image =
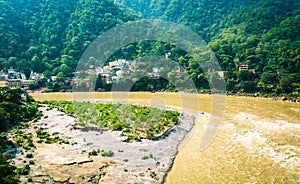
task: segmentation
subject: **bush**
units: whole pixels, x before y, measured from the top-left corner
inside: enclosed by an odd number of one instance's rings
[[[30,141],[28,144],[29,147],[35,147],[34,143]]]
[[[29,182],[33,182],[33,179],[30,177],[28,177],[27,181]]]
[[[29,163],[30,165],[34,165],[36,163],[32,160],[30,160]]]
[[[27,153],[25,157],[28,158],[33,158],[33,154],[32,153],[28,153],[28,155]]]
[[[67,140],[63,140],[63,143],[65,144],[69,144],[71,143]]]
[[[16,170],[18,174],[23,175],[28,175],[30,171],[30,166],[27,164],[25,165],[21,168],[17,168],[17,170]]]
[[[27,146],[23,146],[24,149],[28,151],[28,150],[32,149],[31,148]]]
[[[95,150],[93,150],[89,152],[89,155],[96,156],[98,155],[98,152]]]
[[[43,143],[43,140],[40,139],[36,142],[39,143]]]
[[[153,154],[149,154],[149,157],[152,158],[153,158]]]
[[[144,155],[144,157],[143,155],[141,159],[144,160],[148,159],[150,158],[146,155]]]
[[[112,157],[114,154],[111,150],[107,151],[107,152],[103,150],[102,149],[101,154],[102,156],[107,157]]]
[[[158,175],[154,172],[151,172],[150,175],[151,178],[153,178],[157,176]]]

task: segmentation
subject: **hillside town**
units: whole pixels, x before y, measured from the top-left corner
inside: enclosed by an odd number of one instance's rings
[[[84,85],[89,86],[90,75],[95,75],[105,84],[111,84],[119,79],[123,78],[133,72],[134,72],[134,67],[136,64],[136,62],[123,59],[118,59],[120,60],[113,61],[102,67],[98,67],[90,66],[87,71],[82,72],[74,71],[74,77],[69,77],[51,76],[50,78],[46,78],[43,74],[31,71],[29,78],[23,73],[16,70],[12,68],[7,70],[0,70],[0,86],[7,86],[11,88],[21,88],[30,91],[34,92],[33,90],[40,87],[48,87],[50,88],[54,86],[63,90],[69,89],[74,86]],[[159,77],[159,71],[163,68],[153,68],[153,71],[148,73],[147,76],[152,77]]]
[[[43,74],[38,73],[31,71],[30,76],[27,78],[25,74],[21,72],[16,71],[13,69],[8,69],[6,73],[4,70],[0,70],[0,80],[3,82],[0,84],[7,86],[11,88],[18,88],[29,89],[33,86],[38,84],[45,79]]]
[[[21,88],[29,92],[70,92],[75,89],[89,89],[99,91],[105,91],[105,89],[100,88],[93,86],[96,85],[92,82],[91,77],[95,76],[100,83],[104,85],[110,85],[120,79],[125,79],[132,75],[137,69],[138,65],[136,61],[132,61],[123,59],[120,59],[115,61],[109,62],[103,66],[91,66],[85,71],[77,71],[73,73],[73,77],[65,77],[58,74],[55,76],[51,76],[47,78],[41,73],[31,71],[28,77],[23,73],[16,70],[12,68],[5,71],[0,69],[0,86],[7,86],[11,88]],[[167,68],[164,66],[152,66],[143,73],[143,77],[147,77],[151,79],[160,79],[162,76],[162,72]],[[178,74],[184,72],[184,68],[178,66],[168,72]],[[214,73],[223,79],[224,76],[224,71],[210,71],[210,73]],[[248,65],[243,64],[239,68],[239,70],[249,70],[255,72],[254,70],[248,69]]]

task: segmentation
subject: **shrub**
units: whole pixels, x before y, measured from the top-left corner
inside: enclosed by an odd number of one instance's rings
[[[143,155],[141,159],[144,160],[148,159],[150,158],[146,155]]]
[[[45,143],[47,144],[51,144],[52,143],[51,139],[46,139]]]
[[[33,179],[30,177],[28,177],[27,181],[29,182],[33,182]]]
[[[67,140],[63,140],[63,143],[65,144],[69,144],[71,143]]]
[[[16,170],[18,174],[23,175],[28,175],[30,171],[30,166],[27,164],[25,165],[21,168],[17,168],[17,170]]]
[[[30,165],[34,165],[36,163],[32,160],[30,160],[29,163]]]
[[[30,141],[28,144],[29,147],[35,147],[34,143]]]
[[[36,142],[39,143],[43,143],[43,140],[40,139]]]
[[[153,178],[157,176],[158,175],[154,172],[151,172],[150,175],[151,178]]]
[[[23,146],[24,149],[28,151],[28,150],[32,149],[31,148],[27,146]]]
[[[111,150],[107,151],[107,152],[103,150],[102,149],[101,154],[102,156],[107,157],[112,157],[114,154]]]
[[[150,154],[149,157],[152,158],[153,158],[153,154]]]
[[[89,155],[96,156],[98,155],[97,151],[95,150],[93,150],[89,152]]]
[[[25,157],[28,158],[33,158],[33,154],[32,153],[28,153],[28,155],[27,153]]]

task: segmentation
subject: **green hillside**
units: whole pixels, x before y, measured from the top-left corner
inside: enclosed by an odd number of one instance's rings
[[[207,0],[187,0],[183,1],[179,0],[148,0],[142,1],[120,0],[115,1],[128,7],[129,7],[138,13],[141,13],[145,18],[156,19],[161,19],[174,22],[183,24],[187,26],[194,31],[196,31],[201,37],[207,41],[209,41],[212,37],[218,33],[220,29],[227,26],[227,22],[231,20],[231,17],[233,17],[247,7],[254,4],[258,2],[258,0],[229,0],[227,1],[223,0],[219,1]]]
[[[238,85],[232,86],[227,85],[229,90],[234,90],[234,88],[243,89],[247,92],[252,92],[259,91],[267,93],[290,93],[294,91],[299,92],[300,74],[300,62],[299,58],[300,54],[299,50],[300,46],[299,38],[300,28],[300,1],[288,0],[290,1],[261,1],[257,4],[251,6],[239,13],[228,22],[228,26],[215,36],[209,44],[217,56],[224,70],[228,71],[232,78],[227,78],[227,84],[236,79],[240,81]],[[256,73],[253,75],[245,78],[241,72],[236,73],[237,67],[242,64],[248,64],[250,68],[255,69]]]
[[[300,29],[299,25],[300,11],[300,2],[295,0],[280,1],[268,0],[238,1],[234,0],[224,1],[199,0],[193,1],[184,1],[174,0],[170,1],[158,0],[138,1],[120,0],[118,2],[127,6],[137,12],[142,14],[146,18],[156,18],[176,22],[187,26],[191,29],[196,32],[207,42],[216,55],[223,70],[226,71],[226,80],[227,90],[235,92],[243,92],[250,93],[259,92],[269,94],[290,94],[294,92],[295,97],[300,91],[300,55],[299,51],[300,45]],[[242,64],[248,64],[250,69],[255,69],[255,73],[247,71],[238,71],[238,67]],[[193,81],[197,81],[195,76]],[[197,73],[199,77],[202,75]]]
[[[107,0],[96,1],[94,0],[59,0],[55,1],[49,0],[22,0],[20,1],[10,0],[0,1],[0,69],[12,67],[16,67],[23,71],[28,75],[31,70],[38,72],[43,72],[48,75],[56,75],[60,72],[67,76],[71,74],[76,67],[78,61],[83,52],[92,41],[104,32],[117,25],[138,18],[133,13],[115,5],[111,1]]]
[[[292,96],[298,96],[300,89],[300,43],[299,36],[300,2],[295,0],[280,1],[276,0],[226,0],[217,1],[209,0],[188,0],[184,1],[174,0],[169,1],[163,0],[148,0],[142,1],[114,0],[67,0],[63,1],[39,0],[1,0],[0,5],[0,69],[5,69],[11,67],[17,68],[29,75],[30,70],[43,73],[47,77],[54,75],[62,77],[71,77],[80,57],[93,40],[109,29],[127,22],[144,18],[161,19],[182,24],[188,27],[204,39],[215,53],[225,74],[227,89],[233,92],[255,93],[280,95],[285,94]],[[129,45],[119,50],[111,59],[133,59],[147,55],[163,55],[170,50],[172,54],[171,58],[179,62],[191,76],[198,89],[208,89],[208,82],[217,76],[208,78],[204,75],[200,66],[196,66],[194,59],[181,50],[167,43],[161,43],[153,41],[145,41]],[[255,70],[255,74],[249,70],[239,71],[240,64],[248,64],[249,68]],[[160,81],[165,88],[170,88],[166,81]],[[143,79],[143,83],[148,83],[149,79]]]

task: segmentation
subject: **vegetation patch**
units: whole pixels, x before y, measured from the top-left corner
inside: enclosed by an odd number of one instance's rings
[[[93,156],[97,156],[98,154],[99,153],[95,150],[93,150],[89,152],[89,155]]]
[[[153,178],[155,178],[157,175],[154,171],[150,173],[150,177]]]
[[[26,151],[33,149],[31,148],[35,148],[35,146],[32,139],[32,134],[30,133],[24,134],[26,133],[22,133],[22,131],[18,131],[18,134],[15,133],[14,138],[17,147],[21,147],[25,150],[28,150]],[[15,129],[18,130],[18,129],[19,128]]]
[[[169,110],[164,110],[150,107],[146,106],[130,105],[118,104],[94,104],[86,102],[53,101],[44,101],[41,103],[49,105],[52,108],[56,108],[61,111],[73,116],[77,118],[78,122],[77,124],[85,127],[90,126],[94,127],[95,126],[99,127],[102,131],[104,129],[117,130],[122,131],[123,135],[127,136],[129,140],[152,139],[160,136],[167,130],[171,127],[177,124],[179,120],[179,113],[175,111]]]
[[[28,175],[30,171],[30,166],[27,164],[25,165],[21,168],[17,168],[16,172],[21,175]]]
[[[36,131],[36,132],[38,139],[37,143],[43,143],[43,142],[47,144],[59,143],[60,144],[69,144],[71,143],[67,140],[64,140],[58,136],[56,134],[55,136],[51,135],[47,132],[45,131],[41,128]],[[73,142],[72,146],[74,144]]]
[[[29,153],[24,156],[27,158],[33,158],[33,154],[31,153]]]
[[[10,183],[12,184],[17,183],[15,184],[20,183],[20,178],[19,173],[20,175],[20,169],[16,170],[18,169],[14,166],[9,164],[8,160],[9,156],[7,155],[0,154],[0,183]]]
[[[113,151],[110,150],[106,151],[102,150],[101,153],[102,156],[107,157],[112,157],[114,155]]]

